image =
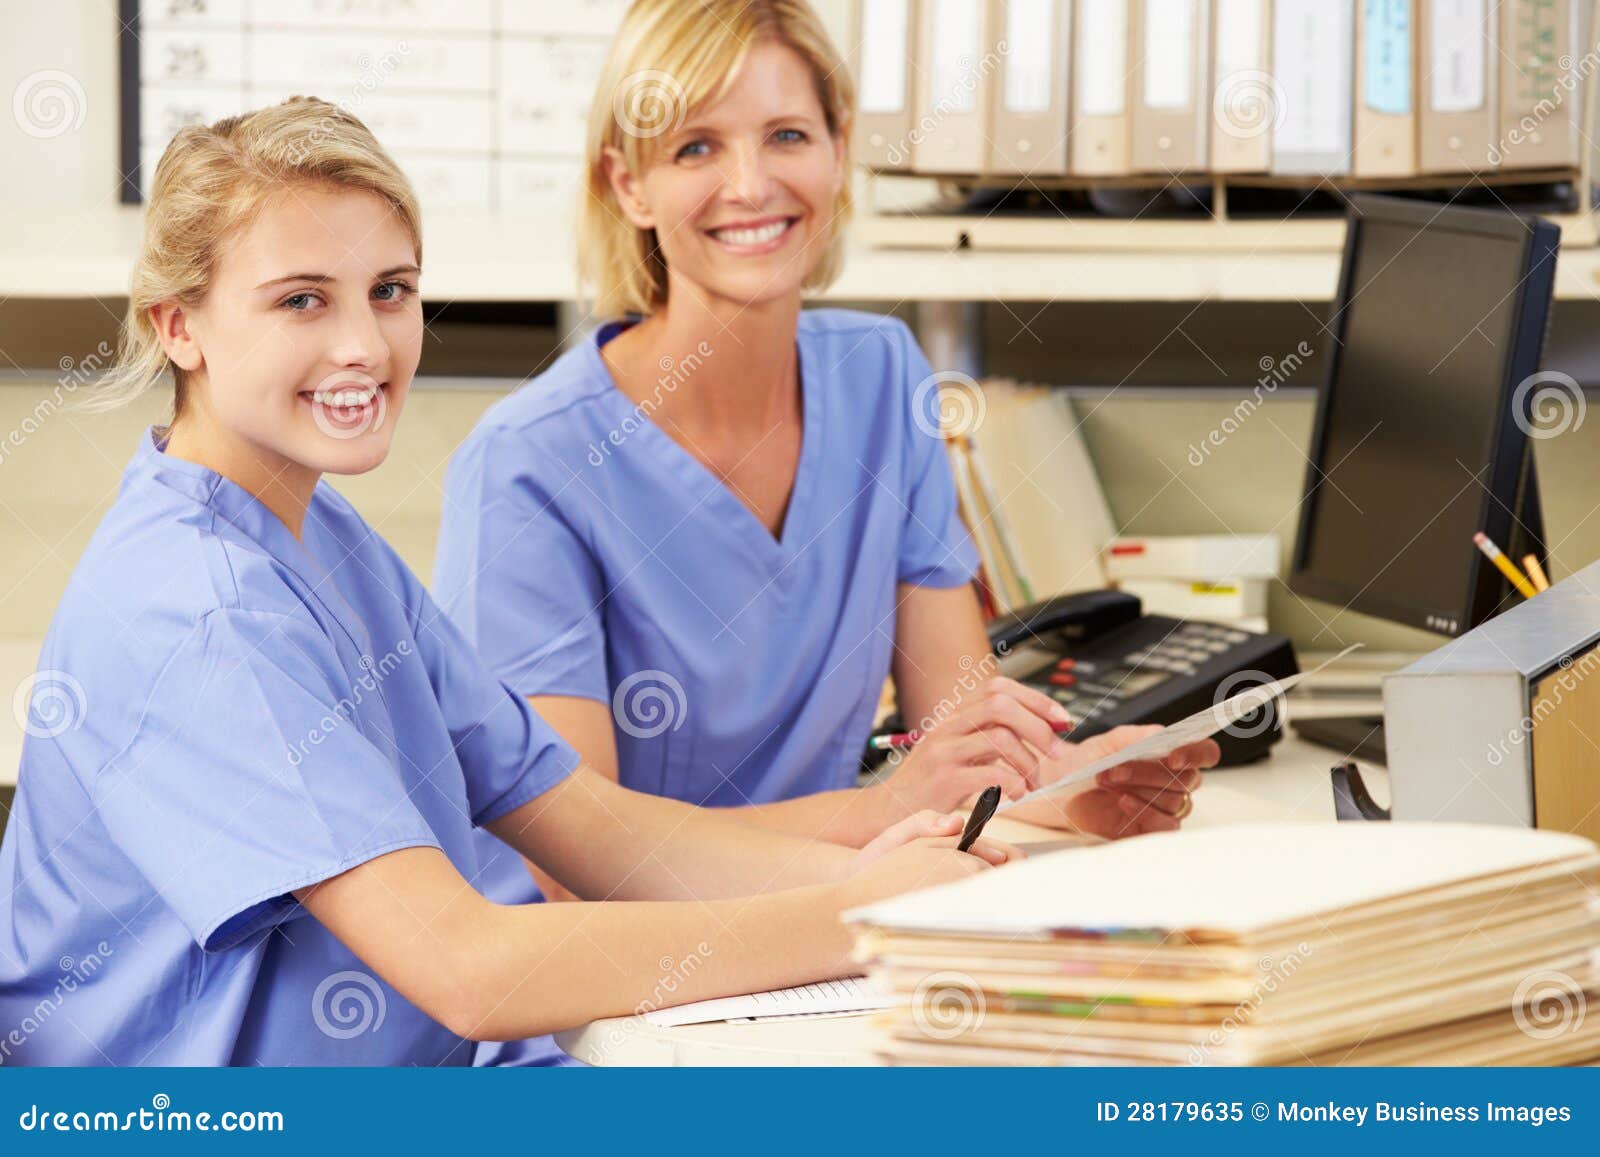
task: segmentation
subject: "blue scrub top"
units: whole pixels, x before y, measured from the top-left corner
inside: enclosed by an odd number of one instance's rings
[[[526,695],[580,696],[613,704],[622,784],[713,807],[768,802],[852,785],[892,656],[898,583],[948,587],[971,581],[977,558],[958,515],[952,476],[938,431],[937,393],[928,364],[906,326],[896,319],[839,309],[802,312],[797,333],[804,429],[798,469],[780,539],[775,538],[737,496],[614,385],[599,348],[623,327],[611,324],[490,410],[450,463],[434,580],[434,594],[509,686]],[[714,347],[664,367],[657,389],[668,393],[700,368],[716,373]]]
[[[612,704],[622,784],[711,807],[769,802],[853,785],[892,654],[898,583],[948,587],[971,581],[977,557],[959,517],[950,467],[939,436],[937,383],[906,325],[881,315],[831,309],[802,312],[796,337],[803,403],[803,447],[781,535],[777,540],[738,497],[649,417],[655,405],[632,402],[615,384],[599,350],[627,324],[609,324],[490,410],[450,462],[433,592],[506,683],[525,695],[579,696]],[[481,836],[484,893],[502,904],[535,901],[540,895],[519,856],[497,841]],[[480,1047],[478,1064],[531,1065],[565,1061],[547,1037]],[[715,349],[709,345],[662,366],[651,400],[667,396],[702,369],[715,373]]]
[[[576,767],[577,755],[487,669],[400,559],[329,485],[318,485],[300,542],[254,497],[210,470],[163,454],[153,432],[144,437],[111,508],[71,577],[43,649],[13,811],[0,854],[0,1064],[301,1065],[470,1063],[473,1045],[440,1026],[381,980],[292,899],[292,892],[400,847],[439,847],[474,884],[483,876],[474,829],[550,789]]]

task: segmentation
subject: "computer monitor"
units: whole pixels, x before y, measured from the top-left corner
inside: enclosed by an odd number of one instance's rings
[[[1289,586],[1300,594],[1440,634],[1455,635],[1479,624],[1507,603],[1509,584],[1472,542],[1481,531],[1515,559],[1532,552],[1545,562],[1542,525],[1528,437],[1540,391],[1558,387],[1538,377],[1554,282],[1560,230],[1542,219],[1387,197],[1353,196],[1324,379],[1320,389]]]

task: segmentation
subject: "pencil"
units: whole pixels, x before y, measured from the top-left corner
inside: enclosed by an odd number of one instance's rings
[[[921,732],[914,730],[906,732],[886,734],[871,737],[868,745],[871,750],[895,750],[908,748],[915,745],[922,737]],[[1056,722],[1051,725],[1057,735],[1069,734],[1074,730],[1075,724],[1070,722]]]
[[[1531,553],[1523,557],[1523,567],[1530,578],[1537,591],[1541,593],[1549,589],[1550,583],[1536,555]]]
[[[1530,582],[1502,552],[1498,547],[1486,534],[1480,532],[1475,534],[1473,540],[1479,549],[1501,572],[1525,598],[1531,599],[1538,593]]]

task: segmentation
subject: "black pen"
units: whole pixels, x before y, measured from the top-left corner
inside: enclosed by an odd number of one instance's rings
[[[987,823],[993,816],[1001,800],[1001,786],[995,785],[984,790],[980,795],[967,821],[957,848],[961,852],[967,852],[978,837]]]

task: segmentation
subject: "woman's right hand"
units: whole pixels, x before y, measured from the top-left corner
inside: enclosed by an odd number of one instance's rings
[[[955,850],[956,837],[951,837],[940,841],[920,840],[869,860],[839,885],[845,908],[860,906],[919,889],[962,879],[991,867],[990,861],[976,855]],[[1021,857],[1020,853],[1006,845],[996,845],[988,851],[999,852],[1007,861]]]
[[[860,850],[855,856],[852,874],[900,848],[919,844],[931,847],[956,846],[968,817],[960,812],[946,813],[925,810],[914,814],[892,825]],[[1020,850],[1009,844],[980,837],[974,841],[969,851],[992,866],[999,866],[1024,857]]]
[[[1061,758],[1070,750],[1052,725],[1072,722],[1070,714],[1049,696],[1005,677],[994,677],[950,715],[925,731],[892,777],[877,788],[890,794],[899,814],[924,809],[947,811],[957,808],[976,793],[998,783],[1007,798],[1017,799],[1037,786],[1042,756]]]

